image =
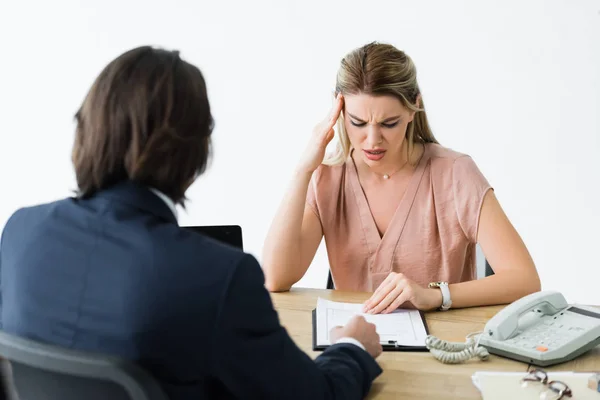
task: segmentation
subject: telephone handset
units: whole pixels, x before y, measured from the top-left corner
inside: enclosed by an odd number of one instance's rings
[[[545,315],[553,315],[569,306],[562,294],[558,292],[537,292],[516,301],[506,307],[492,318],[486,325],[484,331],[484,335],[489,335],[491,339],[500,340],[506,340],[514,336],[519,333],[519,320],[528,313],[533,311]]]
[[[595,308],[579,306],[569,306],[562,294],[554,291],[545,291],[531,294],[509,305],[493,317],[486,325],[484,331],[479,339],[479,345],[484,346],[491,353],[540,366],[546,366],[568,361],[584,353],[600,343],[600,310]]]

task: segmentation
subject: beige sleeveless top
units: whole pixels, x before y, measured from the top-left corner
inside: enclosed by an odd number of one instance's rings
[[[480,211],[484,196],[491,187],[474,162],[472,158],[435,144],[426,144],[424,151],[402,198],[383,237],[379,233],[360,183],[355,165],[350,157],[343,165],[333,167],[322,165],[313,173],[307,196],[307,203],[319,218],[322,226],[332,275],[336,289],[352,291],[374,291],[391,271],[402,273],[422,286],[434,281],[444,281],[455,283],[476,279],[475,249]]]

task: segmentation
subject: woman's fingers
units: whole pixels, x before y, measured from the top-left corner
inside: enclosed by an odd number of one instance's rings
[[[393,289],[395,290],[390,291],[384,298],[369,311],[370,314],[377,314],[387,309],[404,291],[404,286],[399,285]]]
[[[382,313],[386,314],[391,312],[397,309],[403,304],[409,300],[409,291],[405,290],[403,290],[400,294]]]
[[[328,133],[334,126],[340,114],[343,107],[343,96],[339,92],[335,100],[332,108],[326,119],[323,122],[322,128],[325,133]]]
[[[384,282],[365,304],[363,308],[363,312],[368,312],[381,302],[388,294],[394,290],[396,286],[392,280],[386,283]]]
[[[379,295],[381,291],[387,289],[386,294],[393,289],[395,285],[394,281],[397,274],[391,272],[385,279],[377,288],[368,300],[364,303],[363,312],[367,312],[375,304],[374,299]],[[391,283],[392,287],[388,288]]]
[[[298,167],[299,170],[308,172],[312,174],[319,166],[323,161],[327,145],[331,142],[335,134],[333,127],[335,124],[343,106],[343,97],[340,93],[335,100],[331,110],[325,119],[316,125],[313,129],[311,139],[307,148]]]

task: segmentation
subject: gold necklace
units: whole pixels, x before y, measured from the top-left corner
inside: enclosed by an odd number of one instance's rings
[[[396,171],[393,174],[394,174],[400,171],[405,167],[409,160],[408,158],[403,165]],[[385,174],[384,173],[383,177],[385,180],[389,180],[392,174]]]
[[[394,174],[400,171],[406,166],[410,159],[412,155],[412,151],[411,154],[408,155],[407,159],[401,167],[393,173]],[[383,177],[385,180],[389,180],[392,174],[388,174],[384,174]],[[423,151],[421,155],[422,158],[425,152],[425,148],[423,146]],[[413,150],[414,152],[414,149]]]

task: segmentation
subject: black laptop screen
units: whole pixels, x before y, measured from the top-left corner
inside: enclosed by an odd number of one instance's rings
[[[242,231],[240,226],[234,225],[223,225],[221,226],[188,226],[183,228],[189,229],[195,231],[232,246],[243,250],[243,246]]]

